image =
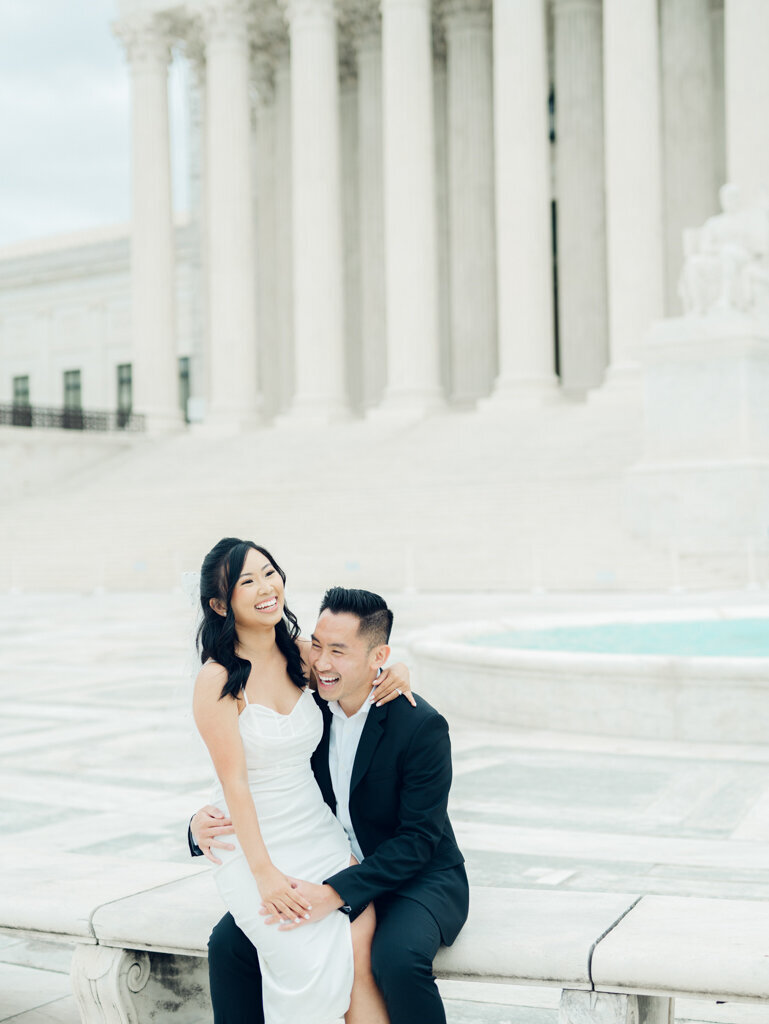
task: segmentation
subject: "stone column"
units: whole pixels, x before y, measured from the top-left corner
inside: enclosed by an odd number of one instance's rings
[[[608,361],[608,327],[606,261],[606,230],[604,196],[604,150],[601,0],[555,0],[554,9],[557,219],[560,378],[563,392],[579,397],[600,384]]]
[[[293,219],[295,373],[296,389],[290,415],[327,420],[347,414],[348,408],[344,375],[344,308],[338,64],[336,20],[333,0],[288,0],[291,56],[291,84]]]
[[[189,409],[191,420],[197,422],[205,417],[209,354],[208,297],[207,292],[208,276],[208,222],[206,192],[206,118],[205,114],[206,74],[204,52],[201,44],[188,48],[191,68],[191,80],[189,93],[190,149],[189,183],[190,193],[190,231],[193,249],[191,275],[192,280],[189,313],[190,330],[192,339],[190,372],[191,390]]]
[[[134,411],[145,415],[147,428],[154,431],[178,427],[183,423],[179,405],[175,302],[175,244],[171,187],[168,93],[169,40],[159,18],[150,14],[139,14],[120,23],[116,31],[124,43],[130,67],[132,102],[132,223],[131,262],[133,393]]]
[[[255,103],[254,157],[255,169],[255,211],[258,336],[261,342],[259,346],[259,377],[263,392],[263,411],[266,418],[271,418],[280,410],[281,384],[281,354],[277,341],[276,195],[275,137],[276,133],[275,95],[272,58],[268,52],[262,50],[253,63],[253,73],[256,92]]]
[[[661,54],[662,58],[665,228],[665,309],[668,316],[681,315],[682,305],[677,292],[683,262],[682,234],[685,228],[697,227],[718,210],[717,192],[715,187],[714,90],[710,11],[710,0],[663,0],[661,8]]]
[[[358,90],[358,162],[361,306],[361,372],[362,382],[361,403],[364,410],[374,407],[382,399],[386,378],[386,348],[384,262],[383,162],[381,26],[378,14],[373,14],[355,24],[353,37],[357,68]]]
[[[724,56],[724,0],[711,0],[710,9],[711,18],[710,25],[713,81],[713,125],[714,147],[714,189],[715,193],[727,181],[726,162],[725,89]]]
[[[387,411],[424,412],[441,404],[438,357],[436,221],[431,17],[430,0],[382,0],[382,50],[386,312],[387,326],[387,385],[383,405]]]
[[[554,355],[553,260],[551,236],[551,184],[548,114],[548,79],[545,0],[494,0],[493,19],[494,73],[494,142],[495,160],[499,371],[493,399],[494,404],[539,397],[555,392]]]
[[[604,72],[607,250],[609,300],[610,372],[612,379],[634,378],[638,368],[637,350],[652,322],[664,315],[663,286],[661,143],[657,0],[604,0]]]
[[[246,7],[243,0],[224,0],[205,9],[207,73],[207,170],[208,174],[210,363],[208,423],[233,429],[257,422],[260,411],[257,358],[255,245],[251,161],[251,131],[249,45],[246,20]]]
[[[344,273],[345,377],[351,410],[362,415],[362,356],[361,263],[359,217],[360,209],[358,166],[359,139],[358,87],[354,57],[349,39],[340,57],[340,123]]]
[[[293,218],[291,122],[291,71],[288,41],[274,51],[275,59],[274,83],[275,93],[275,208],[276,233],[275,244],[276,298],[276,334],[275,343],[278,348],[280,363],[280,410],[285,411],[290,407],[295,391],[293,308]]]
[[[451,398],[457,403],[467,404],[489,394],[496,374],[496,314],[497,310],[494,220],[494,147],[493,132],[491,0],[448,0],[445,10],[448,88],[448,158],[450,249],[450,322],[452,378]]]
[[[766,104],[769,93],[769,4],[765,0],[729,0],[725,4],[725,84],[727,175],[728,180],[740,186],[744,203],[753,204],[759,200],[761,186],[769,186],[769,120],[766,113]]]
[[[434,17],[433,26],[433,76],[435,143],[435,166],[437,222],[438,327],[439,381],[443,394],[450,395],[452,387],[451,345],[450,260],[450,231],[448,165],[448,83],[445,32],[442,20]]]

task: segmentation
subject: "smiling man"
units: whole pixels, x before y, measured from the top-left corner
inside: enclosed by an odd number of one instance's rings
[[[308,656],[325,722],[322,738],[311,761],[322,794],[343,825],[359,862],[318,884],[300,881],[299,886],[313,904],[309,921],[276,927],[309,927],[331,912],[356,915],[372,900],[376,908],[377,926],[371,952],[372,970],[383,995],[392,1024],[445,1024],[445,1014],[432,972],[432,961],[440,944],[452,944],[467,917],[469,891],[464,865],[446,812],[452,772],[448,727],[445,719],[419,696],[413,708],[404,699],[376,706],[369,701],[376,676],[388,657],[392,613],[382,598],[368,591],[334,588],[325,593]],[[228,914],[213,930],[209,946],[211,989],[216,1024],[254,1024],[262,1019],[257,951]],[[203,852],[220,843],[220,837],[229,830],[205,809],[194,816],[190,828]]]

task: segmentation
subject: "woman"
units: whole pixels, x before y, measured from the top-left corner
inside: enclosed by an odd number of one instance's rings
[[[288,921],[307,916],[311,907],[291,883],[294,877],[319,882],[354,862],[345,832],[321,797],[310,766],[310,757],[322,735],[322,716],[306,683],[308,674],[297,622],[284,600],[285,574],[266,550],[249,541],[226,537],[211,550],[203,562],[200,585],[203,620],[197,638],[203,664],[195,684],[194,707],[195,722],[210,752],[220,784],[212,802],[226,808],[236,831],[233,851],[223,851],[215,876],[219,891],[237,923],[257,948],[263,977],[263,1000],[266,1024],[328,1024],[344,1015],[348,1024],[387,1024],[387,1013],[370,971],[369,952],[376,919],[371,905],[351,924],[345,914],[332,914],[308,927],[283,932],[266,925],[261,908]],[[389,681],[377,691],[378,700],[409,688],[408,681],[391,672]]]

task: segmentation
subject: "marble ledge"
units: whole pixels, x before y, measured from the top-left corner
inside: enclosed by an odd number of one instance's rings
[[[0,927],[31,933],[46,933],[86,942],[97,941],[92,926],[93,913],[102,906],[191,875],[199,874],[205,868],[197,862],[183,864],[114,857],[66,853],[53,849],[43,850],[12,841],[4,844],[0,877]]]
[[[598,944],[592,959],[592,977],[596,989],[607,992],[630,991],[655,995],[695,996],[700,999],[712,997],[742,1001],[769,1001],[769,917],[766,901],[657,896],[642,897],[637,906]]]

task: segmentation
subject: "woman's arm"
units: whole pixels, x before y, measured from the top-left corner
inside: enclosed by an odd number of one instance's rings
[[[248,783],[245,755],[238,727],[238,702],[229,696],[220,699],[221,690],[227,678],[226,669],[210,661],[201,670],[196,681],[193,699],[193,709],[196,725],[210,753],[238,839],[265,905],[272,905],[280,916],[296,920],[310,909],[308,902],[296,892],[290,880],[283,875],[271,861],[260,830],[255,807]]]
[[[397,663],[393,666],[384,668],[375,681],[375,689],[370,699],[379,706],[395,699],[399,696],[403,696],[414,708],[416,704],[412,694],[409,668],[403,663]]]
[[[374,683],[375,689],[370,699],[378,705],[387,703],[399,696],[405,697],[412,706],[417,706],[412,694],[409,668],[403,663],[397,663],[390,667],[384,668]],[[316,690],[317,686],[309,664],[308,655],[312,642],[303,637],[299,637],[296,642],[300,652],[305,676],[310,689]]]

